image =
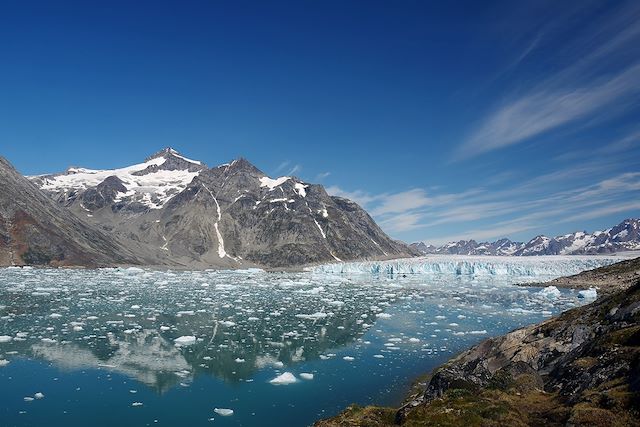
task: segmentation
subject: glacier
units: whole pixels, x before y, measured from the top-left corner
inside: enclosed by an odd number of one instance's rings
[[[619,255],[567,256],[556,255],[528,257],[486,256],[442,255],[430,255],[422,257],[375,261],[351,262],[325,264],[311,267],[307,270],[317,273],[348,274],[418,274],[432,276],[493,276],[518,278],[527,281],[538,278],[550,279],[562,276],[571,275],[584,271],[612,264],[626,259],[633,258],[634,254],[617,254]]]

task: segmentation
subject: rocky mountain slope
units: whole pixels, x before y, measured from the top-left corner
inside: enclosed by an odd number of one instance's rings
[[[473,240],[464,240],[449,243],[439,247],[419,242],[410,245],[423,254],[491,255],[509,255],[518,256],[541,255],[557,255],[596,254],[640,250],[640,219],[626,219],[619,224],[606,230],[592,233],[582,232],[577,232],[551,238],[543,235],[537,236],[526,243],[522,242],[514,242],[508,239],[501,239],[494,242],[477,242]]]
[[[109,236],[86,223],[48,198],[43,192],[16,171],[4,158],[0,157],[0,266],[17,265],[77,265],[94,266],[139,263],[144,261]]]
[[[146,159],[143,163],[115,170],[94,170],[72,167],[63,173],[29,178],[60,205],[99,228],[110,233],[132,250],[159,265],[173,265],[191,268],[264,266],[281,268],[321,262],[387,257],[411,256],[417,252],[403,243],[390,239],[364,210],[349,200],[328,195],[322,186],[304,182],[295,177],[270,178],[243,158],[210,169],[200,161],[186,158],[171,148],[167,148]]]
[[[589,305],[568,311],[545,322],[516,330],[503,336],[486,340],[436,370],[427,382],[417,386],[417,390],[400,409],[373,407],[352,407],[333,419],[317,422],[318,426],[456,425],[517,426],[533,425],[558,426],[640,426],[640,278],[625,285],[617,284],[618,276],[640,272],[640,258],[596,270],[593,276],[620,290]]]

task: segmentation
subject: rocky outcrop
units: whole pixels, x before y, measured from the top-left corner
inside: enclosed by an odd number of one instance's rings
[[[623,261],[607,266],[585,271],[574,275],[559,278],[543,283],[525,283],[519,285],[521,286],[554,286],[558,288],[581,289],[596,289],[599,295],[605,295],[621,291],[628,288],[640,279],[640,257]]]
[[[600,425],[640,425],[640,310],[640,280],[636,279],[633,285],[586,306],[570,310],[545,322],[516,330],[503,336],[486,340],[455,358],[434,372],[428,381],[389,419],[389,409],[352,407],[336,418],[320,422],[319,426],[363,425]],[[637,259],[634,264],[619,265],[619,271],[637,268]],[[609,280],[617,280],[617,275],[609,275]],[[366,417],[367,423],[359,422]]]
[[[122,264],[136,264],[144,261],[114,240],[109,236],[86,223],[72,213],[56,204],[30,182],[16,171],[4,158],[0,157],[0,266],[17,265],[73,266],[98,266]]]

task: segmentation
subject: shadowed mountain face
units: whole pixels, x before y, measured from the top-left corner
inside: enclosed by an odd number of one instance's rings
[[[416,251],[404,244],[390,239],[363,209],[349,200],[328,195],[322,186],[305,183],[295,177],[270,178],[246,160],[240,159],[211,169],[201,162],[186,158],[168,147],[146,159],[144,163],[114,170],[96,170],[72,168],[61,174],[30,177],[31,181],[47,193],[57,204],[111,235],[150,264],[193,268],[222,267],[226,268],[260,266],[281,268],[321,262],[416,255]]]
[[[607,230],[591,232],[576,232],[551,238],[541,235],[537,236],[526,243],[522,242],[514,242],[508,239],[501,239],[494,242],[477,242],[473,240],[463,240],[446,244],[438,247],[420,242],[412,243],[411,247],[423,254],[489,255],[512,255],[519,256],[542,255],[567,255],[612,253],[616,252],[640,250],[640,219],[627,219]]]
[[[106,234],[81,220],[72,213],[56,204],[34,185],[15,170],[5,159],[0,157],[0,266],[29,264],[36,265],[79,265],[94,266],[142,262],[132,252],[119,244]]]

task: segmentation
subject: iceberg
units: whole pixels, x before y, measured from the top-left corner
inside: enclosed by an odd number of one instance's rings
[[[222,416],[229,416],[233,415],[234,411],[232,409],[224,408],[214,408],[214,412]]]
[[[597,297],[597,290],[594,288],[590,288],[586,290],[582,290],[578,292],[578,297],[580,298],[587,299],[591,299],[595,300]]]
[[[269,381],[271,384],[278,385],[286,385],[294,383],[297,381],[296,377],[290,372],[286,372]]]
[[[182,336],[175,339],[174,340],[175,345],[178,346],[187,346],[195,344],[196,340],[196,336]]]

